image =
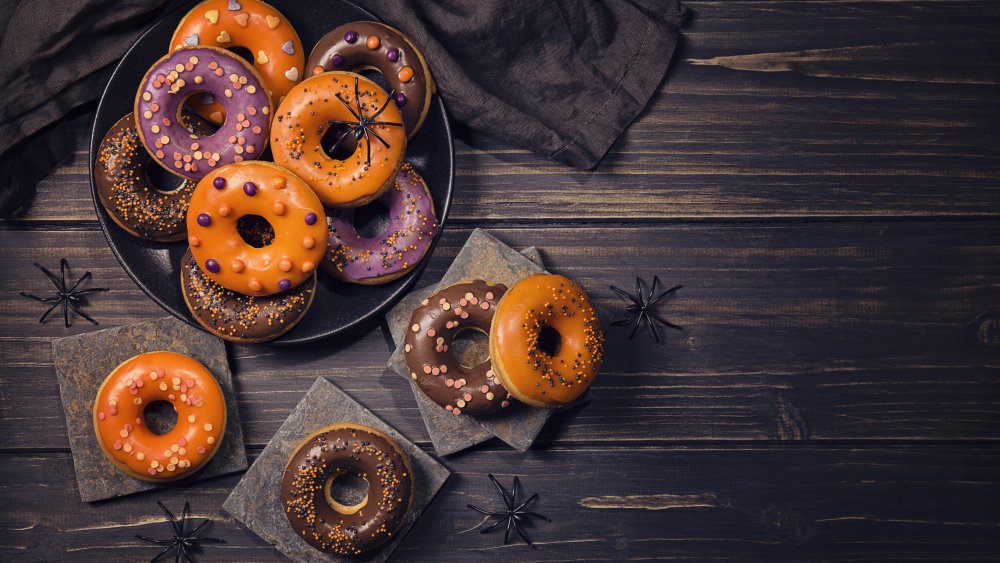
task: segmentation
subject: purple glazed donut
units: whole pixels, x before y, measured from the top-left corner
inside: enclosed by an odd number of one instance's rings
[[[348,282],[366,285],[383,284],[401,277],[422,260],[440,229],[436,219],[432,197],[422,177],[408,163],[403,165],[396,178],[394,187],[377,200],[388,208],[390,222],[385,232],[376,238],[363,238],[357,232],[353,223],[355,208],[328,210],[328,248],[323,262],[325,269],[335,277]]]
[[[146,149],[164,168],[182,177],[198,180],[219,167],[236,162],[257,159],[266,148],[272,107],[267,92],[256,72],[240,57],[222,49],[204,46],[194,46],[175,50],[155,63],[143,78],[136,96],[134,113],[138,132]],[[228,118],[218,131],[208,137],[190,133],[178,119],[184,100],[193,94],[209,95],[223,105]]]

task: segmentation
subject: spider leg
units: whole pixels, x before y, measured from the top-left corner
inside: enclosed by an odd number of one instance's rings
[[[360,120],[362,119],[360,115],[356,112],[349,102],[344,99],[340,94],[336,92],[335,97],[343,103],[347,108],[353,116]]]
[[[75,282],[73,286],[66,290],[66,293],[73,293],[79,285],[83,282],[91,278],[91,272],[88,271]]]
[[[654,275],[652,284],[649,291],[649,296],[652,297],[655,293],[656,295],[656,289],[659,283],[659,279],[657,275]]]
[[[654,314],[649,314],[650,318],[659,323],[670,328],[677,330],[684,330],[683,327],[670,322]]]
[[[161,557],[167,553],[176,546],[174,545],[176,544],[172,544],[166,548],[156,555],[151,561],[151,563],[153,563],[160,559]]]
[[[366,125],[363,128],[366,147],[366,165],[370,166],[371,162],[371,140],[369,134],[368,136],[369,129]]]
[[[482,514],[490,516],[494,516],[498,515],[497,513],[489,512],[473,505],[469,504],[466,506]]]
[[[514,524],[514,519],[510,517],[507,521],[507,524],[504,539],[504,545],[508,544],[511,529]]]
[[[352,127],[351,129],[347,129],[337,140],[330,148],[331,152],[339,146],[340,142],[344,140],[348,134],[349,134],[354,130]]]
[[[191,537],[196,533],[202,528],[209,523],[209,519],[205,519],[202,523],[195,527],[191,532],[187,534],[187,537]]]
[[[677,285],[665,291],[650,301],[647,306],[648,307],[655,305],[658,301],[681,288],[682,288],[682,285]]]
[[[59,296],[42,298],[26,292],[20,292],[20,295],[34,299],[40,302],[49,302],[61,299],[61,297]]]
[[[135,537],[143,540],[149,542],[157,544],[168,544],[166,543],[172,544],[176,541],[172,539],[166,540],[159,540],[140,535],[136,534]]]
[[[538,493],[535,493],[525,501],[514,509],[514,512],[519,512],[529,503],[537,498],[538,498]]]
[[[390,146],[373,128],[369,127],[367,127],[368,132],[381,142],[386,148],[390,148]]]
[[[90,322],[94,325],[99,325],[99,323],[81,310],[75,303],[67,299],[67,302],[72,310],[78,315],[82,317]]]
[[[645,307],[645,300],[642,287],[641,278],[636,277],[636,286],[638,298],[638,302],[641,306]]]
[[[43,266],[36,262],[34,265],[44,273],[58,290],[62,291],[65,287],[53,273]]]
[[[629,335],[629,339],[632,339],[641,325],[643,319],[644,313],[641,312],[635,316],[634,324],[632,330]]]
[[[499,492],[508,510],[512,507],[513,503],[508,497],[506,491],[502,487],[498,480],[491,474],[488,474],[488,476],[495,486]]]
[[[616,292],[620,296],[625,300],[632,303],[635,303],[635,299],[625,291],[611,284],[610,288]]]
[[[69,317],[69,299],[63,299],[62,304],[63,302],[64,323],[66,328],[70,328]]]
[[[172,512],[171,513],[162,502],[158,500],[157,503],[167,516],[170,524],[176,536],[183,536],[182,530],[181,530],[176,521],[176,519]]]
[[[511,505],[513,506],[516,501],[519,485],[519,479],[516,475],[513,480],[512,492],[511,497]],[[515,511],[522,507],[517,508],[512,510]]]
[[[482,530],[481,529],[481,533],[486,533],[492,530],[505,521],[501,518],[488,527]]]
[[[45,322],[45,321],[49,315],[63,300],[60,298],[54,302],[52,306],[43,314],[39,320],[40,324]]]
[[[655,339],[656,343],[661,343],[657,328],[652,316],[647,312],[642,313],[646,316],[649,329]]]
[[[529,547],[533,549],[537,549],[537,548],[520,529],[520,528],[515,522],[514,529],[518,535]]]
[[[386,99],[384,104],[371,116],[370,116],[369,120],[373,120],[379,116],[386,108],[392,100],[395,93],[394,88],[388,95]]]

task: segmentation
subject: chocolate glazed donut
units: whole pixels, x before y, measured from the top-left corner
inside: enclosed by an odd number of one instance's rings
[[[509,406],[510,396],[505,388],[500,384],[489,359],[473,367],[464,367],[450,350],[456,336],[466,330],[478,330],[488,335],[496,306],[507,289],[503,284],[490,285],[481,279],[452,285],[424,300],[412,315],[404,341],[404,354],[411,378],[430,399],[454,414],[487,415]]]
[[[281,501],[292,528],[308,543],[320,551],[349,556],[360,555],[377,549],[393,538],[399,530],[411,505],[414,492],[414,480],[408,458],[389,437],[371,428],[356,424],[344,423],[324,428],[308,437],[292,455],[283,473],[281,484]],[[330,491],[332,482],[339,476],[348,472],[359,473],[369,485],[367,497],[355,506],[345,506],[333,498]]]
[[[392,91],[395,102],[402,114],[408,138],[412,138],[421,127],[429,110],[432,96],[436,88],[428,66],[420,50],[400,32],[394,28],[377,22],[360,21],[343,25],[326,34],[314,47],[306,64],[306,68],[313,75],[329,71],[349,71],[359,73],[366,69],[374,69],[383,75],[388,90]]]

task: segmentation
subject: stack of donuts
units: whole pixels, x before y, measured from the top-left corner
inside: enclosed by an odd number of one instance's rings
[[[596,311],[585,291],[576,283],[562,275],[536,274],[522,279],[509,288],[501,284],[479,280],[463,281],[440,290],[422,301],[412,314],[403,343],[404,358],[412,380],[427,397],[454,415],[486,416],[507,408],[516,400],[537,407],[554,407],[568,404],[580,397],[598,375],[603,357],[603,334]],[[466,330],[488,334],[489,356],[475,365],[463,365],[453,350],[455,339]]]
[[[132,235],[159,242],[188,241],[189,248],[179,265],[183,296],[194,318],[208,330],[232,342],[262,342],[275,339],[293,328],[308,311],[317,287],[317,272],[322,271],[343,282],[368,285],[388,283],[410,272],[425,256],[439,230],[430,191],[419,173],[405,161],[407,142],[417,134],[428,113],[435,86],[422,53],[399,31],[378,22],[353,22],[332,30],[317,43],[308,58],[296,31],[282,14],[261,0],[206,0],[190,10],[177,27],[166,54],[150,67],[138,86],[133,113],[122,117],[103,138],[96,161],[94,179],[100,201],[114,222]],[[354,222],[356,210],[375,201],[389,210],[389,224],[384,233],[370,238],[358,234]],[[158,167],[181,179],[175,189],[154,184]],[[388,90],[356,72],[377,70]]]

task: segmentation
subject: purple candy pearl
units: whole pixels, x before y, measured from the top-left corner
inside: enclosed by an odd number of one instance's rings
[[[334,67],[339,67],[343,65],[345,61],[345,57],[338,53],[333,55],[331,62]]]
[[[211,224],[212,220],[210,215],[206,213],[202,213],[197,216],[197,223],[203,227],[207,227]]]
[[[289,290],[292,286],[291,281],[287,279],[282,279],[280,280],[279,280],[277,285],[278,285],[279,290],[284,291],[285,291]]]
[[[406,104],[407,99],[406,95],[401,92],[397,92],[394,96],[394,100],[397,106],[401,107]]]
[[[313,225],[317,222],[318,218],[316,214],[315,213],[309,212],[305,217],[305,222],[309,225]]]
[[[213,185],[215,188],[220,190],[225,188],[226,186],[226,179],[222,177],[216,177],[213,181]]]
[[[400,56],[400,52],[397,48],[393,48],[388,50],[386,55],[388,60],[392,62],[397,62]]]
[[[205,267],[209,272],[216,273],[220,272],[220,266],[217,260],[210,258],[205,262]]]
[[[358,40],[359,36],[357,32],[353,31],[347,31],[344,36],[344,40],[349,43],[353,44]]]
[[[257,186],[252,182],[246,182],[243,187],[245,193],[249,196],[254,196],[257,192]]]

